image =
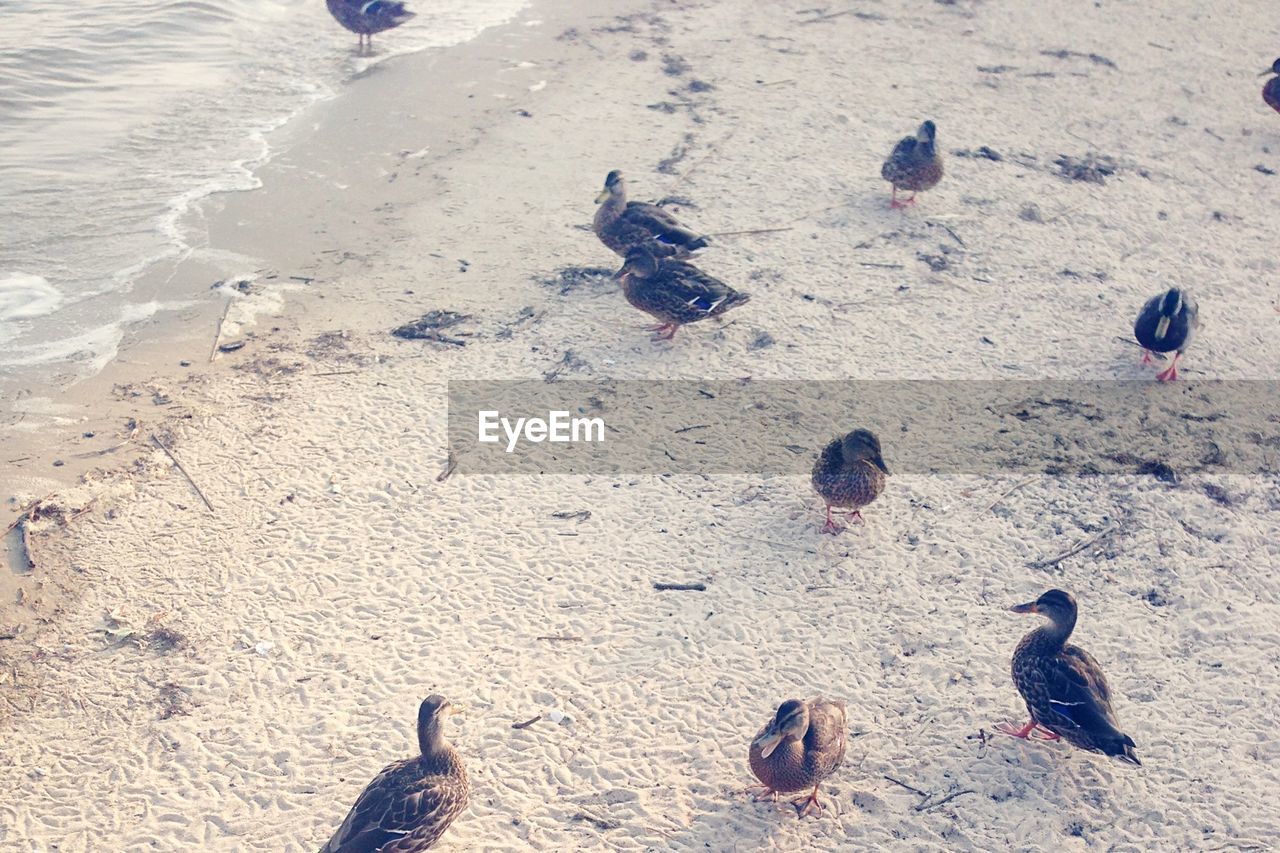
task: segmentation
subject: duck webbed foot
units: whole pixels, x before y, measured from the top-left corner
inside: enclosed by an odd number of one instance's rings
[[[752,795],[755,801],[759,801],[761,798],[768,797],[775,803],[778,798],[778,792],[766,785],[762,784],[753,784],[744,789],[741,793]]]
[[[812,811],[816,811],[820,816],[823,811],[823,807],[818,797],[818,785],[815,785],[814,789],[807,797],[803,797],[791,802],[797,809],[798,818],[802,818],[808,815]]]
[[[833,518],[832,513],[832,508],[828,505],[825,523],[820,532],[825,534],[838,535],[844,528],[837,524]]]
[[[994,727],[996,731],[1009,736],[1021,739],[1031,739],[1045,741],[1055,741],[1059,739],[1059,735],[1041,726],[1032,719],[1020,728],[1015,724],[1006,722],[998,724]]]
[[[678,325],[673,323],[669,323],[651,327],[646,330],[653,332],[652,340],[655,342],[662,341],[672,341],[678,329]]]
[[[1154,363],[1152,356],[1150,351],[1144,349],[1141,364],[1145,366],[1146,365],[1150,365]]]
[[[1162,371],[1156,374],[1157,380],[1163,382],[1172,381],[1178,379],[1177,364],[1179,354],[1175,354],[1173,361],[1169,367]]]

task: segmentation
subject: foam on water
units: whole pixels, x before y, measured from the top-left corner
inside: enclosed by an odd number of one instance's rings
[[[36,365],[73,361],[83,375],[98,370],[113,357],[126,327],[188,302],[193,292],[134,293],[135,282],[158,262],[185,257],[192,252],[183,224],[191,210],[212,194],[258,187],[255,170],[272,156],[268,134],[314,102],[340,92],[345,81],[390,56],[460,43],[513,17],[527,0],[410,0],[418,16],[379,41],[375,57],[354,56],[354,36],[334,23],[321,0],[224,0],[218,3],[169,0],[9,0],[0,6],[0,210],[5,210],[5,238],[0,244],[0,379]]]

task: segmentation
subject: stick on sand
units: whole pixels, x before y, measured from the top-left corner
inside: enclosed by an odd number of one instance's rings
[[[163,443],[153,434],[151,437],[152,442],[166,453],[175,466],[184,476],[209,510],[212,513],[216,514],[216,510],[188,472],[182,465],[169,448]]]

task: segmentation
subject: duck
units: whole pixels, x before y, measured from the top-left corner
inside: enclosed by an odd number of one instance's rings
[[[470,784],[462,759],[446,739],[444,733],[444,721],[461,710],[438,693],[424,699],[419,708],[417,729],[420,755],[390,764],[384,768],[363,791],[339,828],[319,853],[418,853],[432,847],[467,806],[470,793]]]
[[[625,263],[613,278],[620,280],[624,296],[631,305],[661,321],[660,325],[648,327],[654,334],[653,341],[672,340],[680,327],[711,317],[718,317],[727,311],[748,302],[751,295],[740,292],[689,263],[667,257],[659,258],[650,246],[640,244],[627,253]]]
[[[1195,301],[1187,291],[1172,287],[1164,293],[1153,297],[1146,302],[1138,315],[1134,328],[1135,337],[1144,350],[1143,365],[1152,363],[1151,352],[1162,353],[1174,352],[1173,360],[1169,367],[1157,374],[1158,381],[1170,381],[1178,379],[1177,362],[1190,343],[1199,326],[1198,307]]]
[[[811,481],[815,490],[826,503],[826,523],[822,529],[823,533],[838,534],[842,529],[832,518],[832,507],[850,511],[849,518],[862,521],[860,510],[875,500],[885,488],[885,477],[890,474],[883,459],[879,439],[871,431],[859,428],[841,437],[837,437],[825,446],[812,468]]]
[[[1013,654],[1011,670],[1013,680],[1028,709],[1030,721],[1020,727],[1007,722],[996,727],[999,732],[1022,739],[1063,740],[1081,749],[1114,757],[1127,764],[1141,766],[1134,741],[1122,731],[1111,705],[1111,693],[1099,663],[1083,649],[1067,643],[1076,624],[1078,609],[1074,596],[1062,590],[1052,588],[1033,601],[1010,608],[1013,613],[1046,615],[1050,623],[1025,635]]]
[[[1274,75],[1264,86],[1262,92],[1263,100],[1276,111],[1280,113],[1280,58],[1276,58],[1269,70],[1263,72],[1261,76]]]
[[[342,26],[359,36],[359,50],[372,50],[372,36],[377,33],[396,28],[415,16],[416,13],[406,10],[403,2],[394,2],[390,0],[326,0],[328,11]]]
[[[936,144],[936,125],[932,120],[925,120],[919,127],[915,135],[902,138],[897,144],[882,166],[881,176],[892,185],[891,208],[903,208],[915,203],[915,193],[935,187],[943,176],[943,166]],[[913,194],[905,200],[899,200],[896,193],[901,190],[909,191]]]
[[[807,795],[792,801],[801,819],[814,810],[821,812],[823,808],[818,796],[819,786],[838,769],[845,755],[847,735],[846,703],[818,697],[807,700],[791,699],[784,701],[751,742],[748,757],[749,768],[760,783],[747,790],[761,791],[760,796],[770,796],[776,801],[777,795],[808,791]]]
[[[599,206],[593,220],[593,230],[606,247],[624,258],[633,247],[646,246],[659,256],[685,256],[708,245],[709,238],[682,226],[670,213],[654,204],[627,200],[625,180],[620,170],[608,172],[603,189],[595,199]]]

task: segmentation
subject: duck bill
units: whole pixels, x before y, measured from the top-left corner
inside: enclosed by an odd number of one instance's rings
[[[1010,608],[1011,612],[1023,614],[1031,614],[1038,613],[1038,609],[1035,602],[1027,602],[1029,603],[1019,604]]]
[[[1156,339],[1161,340],[1166,336],[1171,320],[1171,317],[1163,316],[1159,320],[1155,332]]]
[[[610,198],[611,193],[609,189],[606,188],[600,192],[595,199],[595,204],[602,204]]]
[[[770,731],[756,739],[756,745],[760,748],[760,753],[763,758],[768,758],[776,749],[783,739],[782,733],[778,731]]]
[[[881,455],[876,453],[871,460],[875,466],[881,470],[884,474],[889,475],[891,474],[886,465]]]
[[[627,276],[631,271],[631,267],[629,263],[625,263],[617,272],[613,274],[612,279],[616,280],[620,280]]]
[[[465,714],[465,706],[451,704],[448,711],[448,716],[455,716]]]

